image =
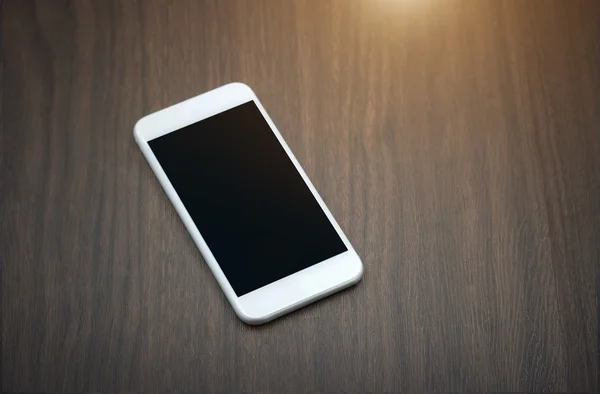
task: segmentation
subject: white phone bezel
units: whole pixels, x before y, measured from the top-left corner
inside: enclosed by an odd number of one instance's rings
[[[144,117],[137,122],[134,128],[134,137],[142,152],[200,251],[209,267],[236,313],[244,322],[251,324],[261,324],[287,313],[358,282],[362,278],[363,268],[361,260],[305,173],[253,91],[247,85],[240,83],[231,83],[218,88]],[[321,262],[239,297],[237,296],[212,253],[149,146],[148,141],[174,131],[242,104],[253,100],[286,152],[345,245],[348,251]]]

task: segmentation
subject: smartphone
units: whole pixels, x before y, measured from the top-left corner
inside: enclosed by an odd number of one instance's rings
[[[356,283],[361,279],[363,271],[362,262],[296,159],[253,91],[244,83],[231,83],[144,117],[134,126],[134,137],[142,152],[239,318],[250,324],[262,324]]]

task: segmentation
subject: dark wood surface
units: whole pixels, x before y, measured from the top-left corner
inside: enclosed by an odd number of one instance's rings
[[[0,163],[0,251],[2,283],[2,391],[63,390],[175,390],[295,392],[313,390],[360,391],[398,390],[599,391],[598,302],[600,247],[600,1],[419,1],[415,0],[329,1],[5,1],[1,2],[2,32]],[[366,272],[360,285],[262,327],[245,326],[233,312],[133,140],[131,131],[137,118],[231,81],[243,81],[253,87],[364,261]]]

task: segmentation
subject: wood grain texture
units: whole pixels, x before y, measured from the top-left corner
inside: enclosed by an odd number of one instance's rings
[[[0,251],[2,283],[2,391],[174,390],[294,392],[301,391],[599,391],[598,307],[600,241],[600,3],[596,1],[419,1],[413,0],[263,1],[51,1],[7,0],[0,3],[2,27],[0,161]],[[236,317],[132,139],[132,126],[141,116],[231,81],[243,81],[252,86],[365,263],[365,278],[356,287],[259,328],[244,325]]]

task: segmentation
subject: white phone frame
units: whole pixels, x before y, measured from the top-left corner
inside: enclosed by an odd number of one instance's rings
[[[248,86],[242,83],[231,83],[169,107],[144,117],[137,122],[134,128],[134,137],[142,152],[166,193],[223,291],[239,318],[249,324],[262,324],[356,283],[362,278],[363,266],[359,257],[312,184],[255,94]],[[236,294],[188,212],[151,149],[148,141],[177,130],[237,106],[253,100],[292,162],[347,248],[346,252],[321,262],[239,297]]]

